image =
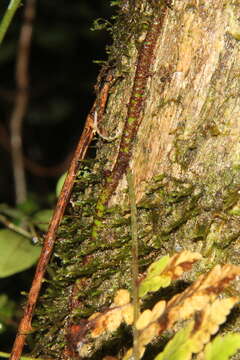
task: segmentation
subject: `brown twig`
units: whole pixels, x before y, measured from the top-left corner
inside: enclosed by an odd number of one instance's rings
[[[29,77],[28,72],[30,47],[32,36],[32,28],[35,15],[35,4],[36,0],[27,0],[24,12],[24,19],[20,34],[17,59],[16,68],[16,74],[17,92],[14,109],[10,119],[11,139],[12,161],[15,188],[16,204],[23,203],[26,199],[27,193],[22,150],[22,127],[23,119],[25,115],[28,103],[29,93],[28,95],[29,81]]]
[[[27,334],[31,331],[31,323],[33,314],[41,287],[42,281],[50,258],[53,250],[57,230],[70,197],[80,160],[84,159],[87,150],[94,136],[94,112],[99,108],[99,113],[98,120],[100,121],[102,118],[107,100],[113,76],[109,74],[100,92],[98,97],[92,107],[91,111],[87,117],[84,129],[76,149],[64,184],[61,192],[47,233],[45,239],[41,254],[38,262],[35,274],[30,291],[29,290],[28,300],[24,312],[24,314],[19,325],[18,331],[12,350],[10,360],[19,360],[23,349]]]

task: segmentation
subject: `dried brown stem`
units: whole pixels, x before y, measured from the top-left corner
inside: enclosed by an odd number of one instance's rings
[[[30,47],[32,36],[32,27],[35,16],[35,4],[36,0],[27,0],[24,12],[24,19],[20,34],[17,59],[16,68],[16,74],[17,92],[14,109],[10,119],[11,139],[12,159],[14,179],[16,202],[18,204],[24,202],[26,199],[27,193],[22,150],[22,127],[23,121],[27,108],[29,95],[28,91],[29,85],[29,77],[28,72]]]
[[[97,106],[101,109],[101,116],[103,116],[103,112],[108,96],[109,89],[111,85],[112,75],[109,75],[101,90],[98,98],[95,102],[88,116],[87,117],[84,129],[82,133],[73,158],[64,184],[61,192],[47,233],[45,239],[41,254],[38,262],[35,274],[30,291],[29,290],[28,300],[24,312],[24,314],[19,325],[18,331],[12,350],[10,360],[19,360],[22,352],[27,335],[31,330],[31,323],[33,314],[41,287],[42,281],[50,258],[53,250],[57,230],[69,200],[78,168],[79,162],[80,160],[84,159],[85,155],[94,135],[94,128],[93,130],[94,119],[93,115]],[[101,118],[98,119],[100,122]]]

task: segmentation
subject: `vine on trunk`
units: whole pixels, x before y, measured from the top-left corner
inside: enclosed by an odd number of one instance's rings
[[[112,171],[107,178],[99,197],[96,207],[96,214],[93,227],[92,237],[95,241],[103,224],[101,220],[104,215],[106,207],[110,199],[117,187],[119,182],[126,171],[130,160],[135,138],[142,119],[142,113],[146,96],[147,82],[150,75],[151,67],[154,62],[154,53],[158,38],[162,28],[164,20],[169,4],[164,3],[161,7],[161,10],[157,9],[156,14],[153,15],[152,21],[148,26],[148,30],[145,39],[142,44],[139,51],[136,70],[133,85],[129,102],[127,114],[121,139],[118,153],[116,161]]]

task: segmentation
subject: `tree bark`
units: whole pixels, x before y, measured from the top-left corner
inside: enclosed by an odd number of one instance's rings
[[[140,254],[139,263],[141,273],[155,259],[166,253],[172,253],[184,249],[201,252],[204,259],[198,271],[205,271],[217,263],[229,262],[239,264],[240,217],[240,125],[239,121],[240,27],[238,18],[239,6],[238,1],[211,0],[207,1],[195,0],[175,0],[163,19],[163,24],[158,37],[145,90],[140,123],[130,154],[130,165],[135,177],[135,188],[138,210],[138,223]],[[34,336],[35,353],[54,358],[77,358],[77,347],[81,338],[81,330],[84,326],[83,320],[94,312],[107,308],[111,302],[115,291],[120,288],[131,288],[131,242],[129,210],[126,178],[124,174],[108,204],[108,209],[103,219],[103,226],[98,239],[93,241],[91,234],[95,211],[95,206],[106,176],[114,168],[119,152],[121,137],[109,142],[99,137],[96,160],[82,164],[67,213],[61,226],[55,252],[49,270],[49,280],[45,288],[36,311],[36,322],[38,330]],[[157,13],[161,16],[161,7],[154,2],[140,1],[131,2],[122,1],[117,20],[113,28],[114,41],[110,50],[109,63],[114,61],[116,81],[112,88],[101,131],[109,136],[123,130],[133,86],[139,50],[147,32],[146,26]],[[91,345],[88,356],[92,359],[111,353],[101,349],[103,345],[114,353],[125,343],[120,332],[116,335],[106,337]],[[238,319],[233,318],[231,328],[238,328]]]

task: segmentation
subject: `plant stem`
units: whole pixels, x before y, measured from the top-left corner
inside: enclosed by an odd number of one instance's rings
[[[1,22],[0,27],[0,44],[1,44],[7,31],[13,17],[16,11],[20,5],[21,0],[10,0],[9,6],[8,7]]]
[[[132,291],[134,310],[133,333],[133,360],[140,360],[139,353],[139,336],[138,331],[136,327],[136,322],[139,316],[139,310],[138,277],[139,273],[138,262],[138,249],[137,226],[137,215],[136,200],[134,188],[134,182],[133,175],[130,168],[127,173],[127,178],[129,190],[129,196],[131,211],[131,225],[132,247]]]
[[[104,109],[108,98],[109,90],[111,86],[112,76],[110,73],[107,80],[99,91],[98,96],[93,105],[87,117],[85,125],[75,152],[66,178],[51,220],[48,231],[45,237],[44,243],[30,291],[29,291],[27,303],[25,307],[24,314],[19,325],[17,334],[14,342],[10,359],[13,360],[19,360],[22,352],[26,337],[31,328],[31,323],[33,314],[41,287],[44,275],[53,250],[57,231],[65,210],[70,198],[71,193],[77,173],[80,161],[84,159],[88,148],[94,136],[94,117],[93,115],[100,101],[100,107]],[[99,118],[103,117],[104,110]]]
[[[48,359],[35,358],[24,356],[23,356],[19,359],[24,360],[46,360]],[[8,358],[10,357],[10,353],[2,352],[0,350],[0,357],[3,358]]]
[[[33,23],[35,18],[36,8],[36,0],[26,0],[21,29],[18,44],[18,49],[16,63],[16,84],[17,90],[14,107],[10,118],[11,148],[12,161],[14,182],[15,188],[16,203],[20,204],[26,201],[27,195],[27,188],[24,164],[22,136],[23,121],[26,114],[29,100],[29,60],[31,41],[32,41]]]
[[[4,216],[0,214],[0,222],[4,224],[8,229],[12,230],[17,233],[18,233],[27,238],[31,239],[34,237],[31,234],[24,229],[18,226],[11,222]]]

